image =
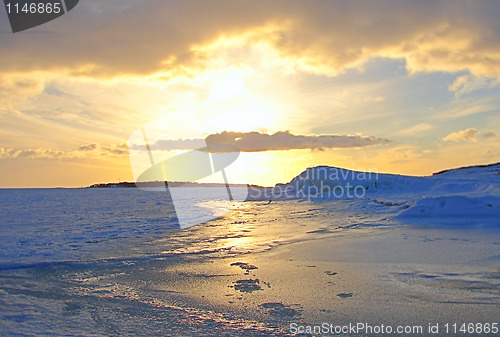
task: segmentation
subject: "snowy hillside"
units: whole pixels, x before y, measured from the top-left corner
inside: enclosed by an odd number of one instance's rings
[[[318,201],[345,199],[358,199],[372,201],[376,204],[399,208],[394,217],[401,221],[431,225],[435,222],[439,223],[492,225],[500,227],[500,163],[495,164],[454,169],[440,172],[431,176],[420,177],[353,171],[334,167],[322,166],[309,168],[286,184],[277,184],[274,188],[252,189],[249,194],[249,200],[273,200],[302,199]]]

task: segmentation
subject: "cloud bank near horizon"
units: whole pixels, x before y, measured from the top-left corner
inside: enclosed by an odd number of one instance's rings
[[[170,140],[159,140],[151,144],[151,151],[168,151],[183,150],[187,151],[206,148],[208,144],[213,146],[213,152],[225,152],[227,148],[216,146],[219,145],[232,145],[231,151],[236,147],[242,152],[284,151],[298,149],[323,150],[329,148],[356,148],[390,143],[390,140],[371,136],[351,135],[294,135],[287,131],[282,131],[271,134],[256,132],[225,132],[210,135],[203,139],[199,138]],[[129,154],[126,144],[102,144],[90,143],[68,151],[42,148],[22,148],[0,147],[0,159],[37,159],[60,160],[86,158],[89,154],[101,156],[124,156]],[[131,145],[130,150],[143,150],[143,146]]]
[[[284,151],[301,149],[320,150],[336,148],[358,148],[370,146],[387,144],[391,142],[390,140],[371,136],[353,135],[295,135],[287,131],[280,131],[273,134],[269,134],[258,132],[241,132],[225,131],[220,133],[212,134],[203,139],[158,140],[151,145],[152,151],[192,150],[206,147],[207,145],[215,147],[219,144],[234,146],[243,152]],[[217,147],[212,150],[217,153]],[[140,149],[136,147],[133,149]]]
[[[127,145],[125,143],[121,144],[96,144],[94,143],[81,146],[76,149],[70,150],[57,150],[45,148],[22,148],[0,147],[0,160],[11,159],[36,159],[59,160],[64,160],[83,159],[88,158],[89,154],[106,157],[128,155]]]

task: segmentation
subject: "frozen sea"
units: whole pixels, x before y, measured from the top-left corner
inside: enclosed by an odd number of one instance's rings
[[[199,224],[182,230],[168,194],[132,188],[96,189],[0,189],[0,336],[292,336],[287,326],[290,322],[303,323],[338,319],[420,319],[484,319],[490,322],[500,317],[500,235],[499,170],[498,166],[450,172],[426,178],[383,175],[372,181],[352,174],[347,182],[363,184],[368,193],[361,198],[321,198],[317,193],[306,198],[256,198],[252,201],[228,203],[212,194],[191,189],[184,199],[178,195],[176,203],[186,206],[184,216]],[[288,183],[293,192],[314,190],[311,186],[345,186],[347,181],[319,180],[312,175]],[[194,204],[189,202],[193,192],[205,196]]]
[[[165,193],[150,193],[137,189],[0,189],[0,201],[3,209],[0,215],[0,230],[2,237],[0,248],[0,269],[16,268],[70,261],[87,261],[108,258],[132,256],[142,253],[133,249],[149,241],[164,237],[170,232],[179,228],[170,202]]]
[[[282,223],[271,228],[258,226],[257,209],[262,202],[231,202],[233,209],[240,213],[234,221],[234,214],[226,214],[228,200],[216,199],[221,193],[214,188],[204,189],[189,188],[184,197],[177,195],[176,204],[184,206],[184,216],[195,222],[212,221],[183,230],[179,227],[177,215],[169,195],[135,188],[94,188],[86,189],[0,189],[1,214],[0,220],[0,336],[125,336],[218,335],[225,332],[235,335],[241,330],[241,335],[274,335],[274,330],[256,322],[248,322],[205,309],[200,309],[194,303],[180,305],[181,298],[162,302],[147,291],[141,294],[136,282],[148,282],[146,278],[141,280],[144,270],[155,270],[159,265],[178,266],[189,263],[265,251],[300,238],[307,230],[296,225],[286,228]],[[308,205],[298,205],[291,214],[278,214],[266,206],[266,219],[288,218],[292,224],[303,216],[301,209],[316,211]],[[127,275],[127,285],[109,279]],[[193,194],[204,194],[193,204],[188,203]],[[247,237],[252,237],[251,242],[244,243]],[[314,224],[313,229],[320,228]]]

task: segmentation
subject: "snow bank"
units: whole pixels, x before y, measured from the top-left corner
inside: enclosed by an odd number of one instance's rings
[[[492,196],[488,196],[473,198],[460,195],[452,195],[433,198],[424,198],[416,201],[414,205],[398,214],[395,218],[404,222],[408,222],[416,224],[432,226],[439,225],[496,226],[500,225],[500,198]]]
[[[319,201],[345,199],[366,199],[373,200],[376,205],[404,205],[396,216],[396,220],[412,223],[448,223],[479,225],[492,225],[500,227],[500,178],[500,163],[491,165],[477,166],[443,171],[428,177],[419,177],[356,171],[326,166],[321,166],[309,168],[286,184],[278,184],[273,188],[252,188],[249,193],[249,200],[272,200],[303,199]]]

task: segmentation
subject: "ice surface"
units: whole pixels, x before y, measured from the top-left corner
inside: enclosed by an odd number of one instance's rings
[[[498,165],[453,170],[427,177],[416,177],[358,172],[328,167],[310,168],[287,184],[278,185],[273,189],[258,189],[258,201],[232,203],[219,199],[215,189],[200,190],[195,202],[188,196],[193,195],[193,187],[183,195],[181,188],[176,199],[182,205],[185,219],[198,223],[206,219],[220,218],[182,230],[178,227],[174,205],[165,193],[153,193],[137,189],[56,189],[0,190],[0,234],[0,335],[66,335],[97,336],[124,335],[221,336],[283,336],[285,323],[291,320],[336,320],[353,321],[356,317],[379,321],[393,318],[406,323],[417,317],[420,323],[433,319],[474,319],[497,317],[499,299],[498,285],[500,193]],[[327,194],[342,191],[342,195]],[[243,266],[256,266],[247,270]]]
[[[67,261],[80,261],[113,257],[120,254],[133,254],[129,246],[139,245],[146,241],[163,237],[167,233],[178,228],[172,206],[165,194],[151,193],[135,189],[10,189],[0,191],[0,200],[2,207],[0,215],[0,232],[2,236],[0,247],[0,269]]]

